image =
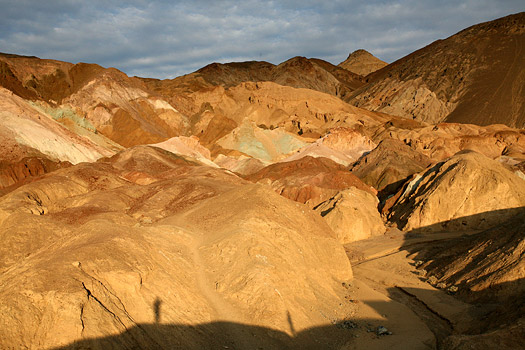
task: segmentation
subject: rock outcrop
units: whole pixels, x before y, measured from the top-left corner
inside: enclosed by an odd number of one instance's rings
[[[417,229],[428,231],[459,230],[473,230],[490,227],[502,223],[525,205],[525,181],[499,163],[473,151],[463,151],[445,161],[437,164],[414,176],[412,180],[406,183],[400,191],[388,216],[389,220],[398,224],[399,228],[409,231]]]
[[[369,193],[354,187],[338,192],[337,195],[322,203],[315,208],[325,219],[336,235],[339,241],[343,244],[349,243],[379,235],[384,234],[386,229],[377,208],[379,203],[378,198]]]

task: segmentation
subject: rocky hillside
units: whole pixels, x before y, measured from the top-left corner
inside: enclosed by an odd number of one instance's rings
[[[274,82],[282,85],[300,88],[306,88],[330,94],[344,98],[364,84],[361,76],[325,61],[318,59],[310,59],[303,57],[295,57],[276,65],[266,62],[253,61],[249,62],[238,62],[222,64],[218,63],[212,63],[190,74],[170,80],[142,79],[148,86],[162,95],[170,95],[174,92],[184,92],[197,91],[214,86],[232,87],[244,82]]]
[[[470,27],[446,39],[437,41],[391,64],[367,77],[368,84],[354,93],[348,100],[354,105],[364,108],[432,123],[447,121],[485,125],[500,123],[521,128],[525,127],[525,71],[524,67],[525,27],[525,14],[524,12]]]
[[[400,228],[407,231],[415,230],[432,231],[481,229],[498,225],[525,207],[525,181],[499,163],[473,151],[462,151],[445,161],[429,167],[415,176],[403,186],[396,196],[392,198],[395,202],[389,214],[389,220],[397,223]]]
[[[0,53],[0,349],[6,349],[399,349],[450,349],[515,347],[523,345],[523,247],[523,222],[525,203],[525,140],[523,100],[523,59],[524,13],[474,26],[388,65],[360,49],[338,66],[319,59],[295,57],[277,65],[266,62],[213,63],[193,73],[169,80],[130,77],[115,69]]]
[[[430,246],[417,254],[422,263],[418,269],[424,270],[434,285],[452,292],[461,299],[480,304],[497,302],[500,307],[491,309],[480,324],[471,324],[471,335],[455,335],[447,339],[446,345],[448,349],[486,348],[501,346],[505,348],[519,348],[523,343],[525,326],[523,316],[525,312],[525,304],[523,298],[525,291],[525,272],[523,256],[525,247],[524,235],[525,223],[522,218],[525,214],[523,210],[502,224],[469,237],[463,237],[441,244]]]
[[[166,333],[160,328],[147,326],[160,322],[183,325],[205,324],[213,320],[262,327],[250,338],[258,345],[291,345],[263,333],[264,327],[272,327],[292,334],[331,320],[342,320],[349,309],[338,307],[344,291],[341,283],[352,279],[351,267],[334,234],[321,217],[304,206],[286,199],[259,185],[252,185],[225,171],[201,166],[156,148],[140,146],[95,164],[85,163],[51,173],[0,198],[0,228],[2,235],[0,270],[0,331],[2,348],[50,348],[82,339],[91,339],[91,346],[96,346],[96,338],[136,328],[130,340],[144,348],[182,344],[186,348],[200,349],[210,338],[226,346],[246,347],[246,333],[225,325],[199,332],[195,329],[180,333]],[[124,346],[118,337],[111,346]],[[326,342],[333,343],[337,341],[327,333]]]

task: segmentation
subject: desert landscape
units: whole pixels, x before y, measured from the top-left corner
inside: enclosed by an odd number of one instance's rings
[[[214,63],[172,80],[129,76],[117,69],[84,63],[73,63],[7,53],[0,54],[0,349],[89,349],[429,349],[525,349],[525,11],[469,27],[448,38],[434,42],[388,65],[362,48],[337,65],[316,58],[294,57],[276,65],[265,61]]]

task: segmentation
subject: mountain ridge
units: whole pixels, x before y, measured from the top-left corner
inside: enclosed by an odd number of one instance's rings
[[[523,91],[525,72],[523,68],[523,48],[525,41],[525,12],[474,25],[446,39],[436,41],[410,54],[367,76],[367,85],[354,92],[348,101],[356,106],[433,123],[448,121],[485,125],[503,122],[509,126],[520,127],[525,126],[525,101]],[[506,101],[499,104],[495,101]]]

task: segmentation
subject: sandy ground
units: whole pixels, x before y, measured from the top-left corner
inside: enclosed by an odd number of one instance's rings
[[[475,315],[479,313],[473,306],[463,303],[444,291],[435,288],[425,281],[424,273],[415,267],[415,261],[411,258],[417,246],[455,237],[466,233],[444,233],[421,235],[410,237],[398,230],[390,230],[383,236],[352,243],[345,246],[354,271],[354,280],[349,293],[358,307],[353,319],[358,326],[353,335],[357,339],[347,345],[346,349],[439,349],[441,341],[448,336],[461,331],[474,320]],[[384,326],[392,335],[377,335],[378,326]]]

